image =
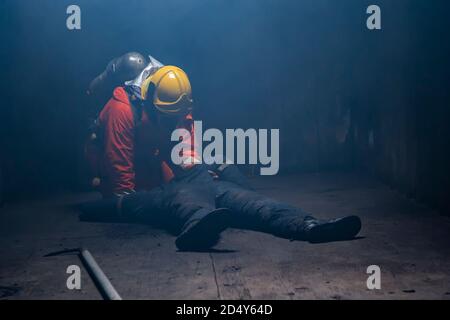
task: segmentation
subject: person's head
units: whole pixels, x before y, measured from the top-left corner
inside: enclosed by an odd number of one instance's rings
[[[105,70],[90,82],[87,92],[89,95],[96,94],[100,91],[100,95],[104,91],[109,95],[112,90],[117,86],[121,85],[125,82],[138,76],[151,60],[138,52],[129,52],[119,57],[112,59],[108,64]]]
[[[145,80],[142,85],[140,98],[145,101],[151,102],[161,115],[177,118],[184,116],[191,112],[193,103],[191,85],[188,77],[183,70],[175,66],[163,66]]]

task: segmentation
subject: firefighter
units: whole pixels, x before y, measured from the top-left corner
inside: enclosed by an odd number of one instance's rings
[[[188,128],[193,144],[192,95],[189,79],[183,70],[174,66],[165,66],[149,56],[149,63],[135,79],[114,89],[113,96],[100,113],[99,123],[103,154],[102,188],[105,200],[82,206],[81,220],[102,220],[112,218],[137,221],[160,225],[177,232],[176,246],[181,250],[205,250],[216,244],[222,231],[231,226],[267,232],[285,238],[317,242],[353,239],[361,229],[361,221],[356,215],[332,220],[318,220],[301,209],[267,197],[254,191],[249,183],[236,166],[225,164],[209,165],[197,164],[193,161],[177,166],[170,161],[171,140],[170,135],[175,128]],[[195,148],[191,148],[191,153],[183,156],[196,160]]]
[[[170,180],[174,174],[168,164],[167,157],[169,144],[165,143],[170,137],[171,131],[177,127],[191,130],[193,122],[191,112],[192,101],[190,83],[188,78],[184,71],[174,66],[164,66],[150,55],[147,60],[142,54],[132,52],[112,60],[104,71],[90,83],[88,93],[93,94],[106,91],[112,86],[118,85],[113,89],[112,96],[100,112],[93,126],[93,131],[89,136],[86,154],[91,168],[92,182],[100,191],[105,198],[116,197],[134,192],[138,190],[148,190]],[[149,104],[146,100],[147,96],[151,97]]]

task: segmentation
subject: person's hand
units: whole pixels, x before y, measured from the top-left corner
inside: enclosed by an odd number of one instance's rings
[[[135,190],[125,190],[118,192],[114,193],[114,197],[115,196],[118,198],[132,194],[136,192]]]
[[[219,178],[219,177],[216,172],[212,171],[213,170],[208,170],[208,172],[214,180],[220,179]]]

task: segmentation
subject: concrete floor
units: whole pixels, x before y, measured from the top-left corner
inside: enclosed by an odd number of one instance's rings
[[[97,299],[101,298],[86,272],[82,269],[82,290],[70,290],[66,289],[66,268],[73,264],[82,265],[75,255],[42,257],[48,253],[66,248],[85,247],[89,249],[124,299],[450,299],[450,219],[411,201],[370,178],[353,174],[324,173],[285,177],[262,177],[254,180],[260,192],[299,205],[316,216],[324,218],[352,214],[360,215],[363,220],[362,238],[354,241],[319,244],[293,242],[257,232],[232,229],[225,231],[216,251],[203,253],[176,252],[174,237],[149,226],[128,224],[84,223],[78,221],[78,212],[69,206],[82,200],[96,198],[97,194],[70,194],[55,196],[45,200],[6,205],[0,212],[0,299]],[[376,264],[381,267],[381,290],[368,290],[366,286],[366,267]]]

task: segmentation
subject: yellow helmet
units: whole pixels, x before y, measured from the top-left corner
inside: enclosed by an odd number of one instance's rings
[[[141,88],[141,98],[144,100],[148,100],[149,86],[154,85],[153,104],[160,112],[171,115],[178,115],[188,113],[192,108],[192,104],[193,102],[190,82],[188,77],[183,70],[175,66],[163,66],[145,80],[144,81]]]

